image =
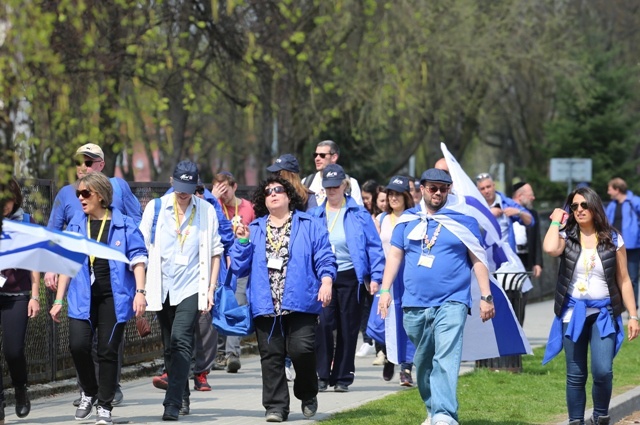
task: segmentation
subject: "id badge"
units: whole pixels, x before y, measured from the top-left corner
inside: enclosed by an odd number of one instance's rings
[[[90,270],[90,284],[93,285],[95,281],[95,275],[92,268]]]
[[[282,270],[283,266],[283,259],[281,258],[269,258],[268,261],[267,266],[269,269]]]
[[[431,268],[435,259],[435,256],[430,254],[422,254],[418,262],[418,265],[424,267]]]
[[[0,274],[0,288],[2,288],[6,282],[7,278],[4,275]]]
[[[182,254],[179,254],[175,256],[175,264],[178,265],[184,266],[188,265],[189,260],[187,256]]]

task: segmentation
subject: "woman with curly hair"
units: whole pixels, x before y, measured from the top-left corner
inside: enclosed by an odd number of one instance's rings
[[[583,425],[586,402],[587,365],[589,346],[591,351],[591,361],[593,410],[592,423],[602,425],[610,424],[609,407],[612,392],[613,360],[624,339],[622,312],[627,309],[630,316],[628,323],[628,339],[632,340],[637,337],[639,329],[635,298],[627,268],[626,251],[622,237],[608,222],[600,199],[596,192],[586,186],[575,190],[568,196],[564,209],[557,208],[552,212],[550,225],[543,243],[543,249],[549,255],[561,258],[555,295],[554,312],[556,316],[550,333],[543,364],[548,362],[564,348],[566,361],[566,396],[570,425]]]
[[[254,210],[257,217],[249,226],[239,225],[236,231],[236,240],[230,251],[231,269],[240,277],[249,275],[248,291],[260,354],[263,386],[262,401],[265,408],[267,422],[281,422],[287,420],[290,409],[289,391],[285,374],[285,355],[290,356],[296,371],[294,383],[294,396],[302,401],[302,412],[305,417],[314,417],[318,406],[317,399],[318,385],[316,373],[316,354],[314,348],[315,334],[320,312],[331,301],[332,285],[336,275],[336,260],[330,245],[328,232],[320,221],[301,211],[302,201],[292,184],[287,180],[275,174],[260,183],[253,197]]]

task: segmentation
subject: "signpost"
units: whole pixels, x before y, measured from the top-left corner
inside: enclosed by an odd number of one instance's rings
[[[552,158],[550,161],[550,180],[556,182],[568,182],[568,194],[570,194],[572,190],[572,184],[574,181],[581,182],[592,182],[592,160],[589,158]]]

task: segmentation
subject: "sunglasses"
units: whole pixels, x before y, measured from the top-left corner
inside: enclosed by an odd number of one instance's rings
[[[203,195],[205,191],[205,188],[203,187],[199,187],[195,189],[195,193],[198,194]]]
[[[268,196],[269,196],[274,193],[279,194],[286,193],[286,189],[282,186],[278,186],[274,187],[265,189],[265,195]]]
[[[80,166],[84,164],[86,167],[90,167],[95,163],[103,162],[100,160],[75,160],[75,162],[76,166]]]
[[[92,193],[94,193],[87,189],[83,190],[76,190],[76,197],[80,197],[81,196],[86,199],[91,197]]]
[[[315,152],[314,154],[314,158],[318,157],[318,156],[324,160],[327,155],[331,155],[335,154],[333,152],[327,153],[321,153]]]
[[[488,173],[481,173],[477,175],[475,179],[477,183],[478,182],[482,180],[492,178],[492,176]]]
[[[584,210],[588,210],[589,209],[589,205],[585,201],[578,203],[572,203],[570,206],[571,211],[576,212],[579,206]]]
[[[438,192],[443,193],[447,193],[449,188],[449,185],[444,185],[440,186],[436,185],[428,185],[430,186],[425,186],[426,189],[429,193],[434,194]]]

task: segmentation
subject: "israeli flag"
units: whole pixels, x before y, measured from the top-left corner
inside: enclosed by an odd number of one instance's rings
[[[471,292],[472,300],[471,316],[467,319],[464,332],[462,360],[471,361],[508,355],[533,354],[531,347],[504,291],[492,275],[495,271],[502,272],[506,267],[510,271],[524,271],[524,266],[515,264],[509,260],[515,258],[519,262],[518,258],[507,244],[501,243],[500,229],[487,204],[475,185],[443,143],[440,144],[452,179],[455,196],[450,195],[446,208],[475,218],[485,232],[484,247],[480,245],[475,237],[469,232],[463,230],[461,225],[435,214],[432,218],[444,220],[442,224],[458,237],[488,268],[490,273],[491,292],[493,296],[496,315],[492,320],[483,323],[479,315],[480,292],[475,276],[472,272]]]

